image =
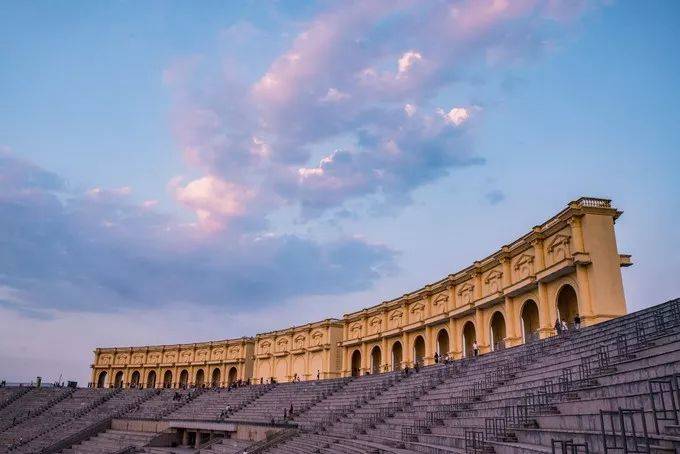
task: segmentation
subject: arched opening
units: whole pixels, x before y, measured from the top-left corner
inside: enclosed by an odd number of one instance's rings
[[[562,287],[558,292],[557,303],[558,315],[561,320],[565,321],[569,325],[573,324],[574,319],[578,312],[578,300],[576,292],[572,286],[567,284]]]
[[[105,388],[106,386],[107,371],[102,371],[99,375],[98,377],[97,384],[97,388]]]
[[[189,380],[189,375],[188,370],[184,369],[180,372],[179,384],[180,388],[185,389],[187,388]]]
[[[374,346],[371,352],[371,370],[373,374],[381,373],[380,372],[380,368],[382,359],[381,358],[381,351],[380,347],[376,346]]]
[[[134,371],[131,376],[130,387],[133,388],[138,388],[140,384],[140,374],[138,371]]]
[[[171,388],[172,386],[172,372],[169,370],[167,370],[164,374],[163,383],[163,387],[166,388]]]
[[[463,353],[465,357],[473,357],[473,344],[476,340],[476,332],[474,324],[470,321],[465,323],[463,330],[462,343],[464,349]]]
[[[424,365],[425,349],[425,344],[424,340],[422,336],[417,336],[414,342],[413,349],[414,359],[414,363],[418,363],[420,365]]]
[[[501,312],[496,312],[491,316],[490,329],[490,336],[491,346],[492,350],[499,350],[505,347],[506,327],[505,321],[503,316]]]
[[[403,353],[402,351],[402,347],[401,343],[397,341],[393,344],[392,349],[392,369],[395,371],[401,370]]]
[[[228,385],[230,385],[236,381],[238,372],[236,367],[231,367],[228,374]]]
[[[215,368],[213,371],[212,375],[211,386],[214,387],[219,387],[220,385],[221,376],[221,372],[219,368]]]
[[[351,361],[351,376],[356,377],[360,375],[361,365],[361,354],[359,350],[355,350],[352,354]]]
[[[448,333],[446,329],[441,329],[437,336],[437,352],[440,357],[447,355],[449,351],[449,337]]]
[[[122,388],[123,386],[123,379],[124,375],[122,371],[118,371],[115,376],[114,381],[114,388]]]
[[[198,369],[197,373],[196,374],[195,386],[198,387],[203,387],[203,386],[205,382],[205,374],[203,369]]]
[[[147,388],[155,388],[156,384],[156,375],[155,371],[150,371],[147,377],[147,385],[146,383]]]
[[[537,304],[532,300],[527,300],[524,304],[521,312],[522,324],[522,334],[524,343],[529,342],[538,338],[539,320],[539,313]]]

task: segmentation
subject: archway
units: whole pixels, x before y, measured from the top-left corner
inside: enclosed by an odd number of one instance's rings
[[[448,333],[446,329],[441,329],[437,336],[437,352],[440,357],[447,355],[449,351],[449,337]]]
[[[238,372],[236,367],[231,367],[228,374],[228,385],[230,385],[236,381]]]
[[[469,321],[465,323],[463,330],[462,341],[464,350],[463,353],[465,357],[473,357],[473,344],[476,340],[476,332],[475,327],[473,322]]]
[[[180,373],[179,384],[180,388],[186,389],[188,385],[189,379],[189,374],[187,370],[183,369]]]
[[[219,387],[220,385],[221,376],[221,372],[219,368],[215,368],[213,371],[212,375],[211,386],[214,387]]]
[[[205,382],[205,373],[203,369],[198,369],[197,374],[196,372],[195,386],[198,387],[203,387],[203,386]]]
[[[147,385],[146,383],[147,388],[155,388],[156,384],[156,375],[155,371],[151,371],[148,373],[147,380]]]
[[[118,371],[115,376],[114,381],[114,388],[122,388],[123,386],[123,379],[124,375],[122,371]]]
[[[413,348],[414,364],[417,363],[420,365],[424,365],[425,349],[425,344],[424,340],[422,336],[417,336],[414,342]]]
[[[380,368],[382,359],[381,358],[381,350],[379,346],[374,346],[371,352],[371,369],[373,374],[381,373],[380,372]]]
[[[355,350],[352,354],[351,361],[351,376],[356,377],[360,375],[361,367],[361,354],[359,350]]]
[[[539,320],[539,314],[538,307],[535,301],[531,300],[527,300],[524,304],[521,312],[522,324],[522,335],[525,343],[538,338]]]
[[[392,369],[395,371],[401,370],[402,360],[403,355],[401,343],[398,341],[393,344],[392,349]]]
[[[558,291],[557,303],[558,315],[560,319],[566,322],[570,325],[572,324],[575,316],[579,313],[578,306],[578,300],[576,292],[571,285],[566,284]]]
[[[139,371],[134,371],[131,376],[131,380],[130,385],[131,388],[138,388],[140,384],[140,375]]]
[[[102,371],[99,375],[97,382],[97,388],[104,388],[106,387],[106,383],[107,373],[106,371]]]
[[[501,349],[505,347],[506,327],[505,321],[502,313],[497,311],[492,315],[490,325],[491,330],[490,335],[491,347],[493,351]]]
[[[167,370],[164,374],[163,383],[163,387],[166,388],[171,388],[172,386],[172,372],[169,370]]]

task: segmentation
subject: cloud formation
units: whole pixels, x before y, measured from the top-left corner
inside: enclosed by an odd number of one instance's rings
[[[237,310],[253,304],[264,305],[303,296],[334,294],[367,288],[393,265],[394,252],[387,247],[348,237],[322,243],[296,235],[256,235],[217,233],[208,236],[195,225],[187,225],[156,210],[154,204],[134,202],[131,187],[110,190],[96,188],[81,194],[71,192],[59,177],[6,151],[0,151],[0,249],[0,304],[32,317],[49,317],[50,310],[107,311],[175,305],[212,305]],[[177,189],[180,199],[199,213],[205,209],[208,218],[199,218],[199,224],[212,222],[212,215],[233,216],[248,202],[249,193],[206,177]],[[221,205],[212,206],[213,200],[222,200]]]
[[[454,169],[485,162],[473,151],[469,130],[483,110],[457,101],[450,105],[438,105],[437,94],[454,82],[464,80],[469,66],[498,66],[541,51],[555,25],[575,17],[589,4],[585,1],[533,0],[468,0],[436,2],[371,0],[346,2],[315,17],[255,81],[240,79],[236,69],[220,67],[219,75],[212,75],[194,59],[186,59],[167,71],[165,79],[175,96],[175,131],[189,163],[204,172],[216,184],[252,192],[252,202],[237,212],[224,211],[223,203],[203,197],[196,213],[208,229],[228,228],[232,218],[250,219],[250,227],[263,228],[266,216],[282,207],[300,208],[303,218],[317,217],[332,210],[342,210],[348,201],[372,199],[397,206],[404,206],[415,189],[450,174]],[[201,176],[176,193],[179,201],[186,204],[185,189],[206,183]]]

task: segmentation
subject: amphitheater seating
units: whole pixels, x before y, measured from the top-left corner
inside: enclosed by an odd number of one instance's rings
[[[229,416],[229,420],[266,423],[273,421],[279,423],[284,421],[284,409],[287,414],[292,405],[294,414],[303,413],[316,404],[335,392],[343,388],[350,380],[346,378],[335,379],[277,384],[247,405]]]
[[[92,435],[63,453],[115,453],[129,446],[143,447],[154,434],[106,430],[106,422],[113,417],[178,420],[218,421],[228,404],[233,410],[227,421],[262,423],[285,423],[299,432],[266,450],[271,453],[476,453],[546,453],[569,454],[623,452],[624,443],[629,452],[680,453],[680,299],[558,337],[554,337],[468,359],[424,367],[418,372],[392,372],[360,377],[213,390],[180,391],[181,401],[172,400],[176,390],[144,390],[37,388],[0,388],[0,452],[37,453],[50,447],[56,453],[57,444],[83,432]],[[250,443],[225,438],[200,452],[231,453],[243,451]],[[294,406],[293,418],[283,422],[283,410]],[[141,448],[153,453],[158,448]]]
[[[205,390],[190,403],[167,415],[164,419],[174,419],[212,421],[220,420],[220,416],[229,407],[235,411],[250,403],[264,393],[270,389],[266,384],[261,386],[248,386],[230,389],[209,389]]]
[[[93,454],[114,453],[129,446],[140,448],[147,444],[157,434],[153,433],[115,430],[110,429],[97,435],[70,448],[61,451],[62,454]]]
[[[450,364],[431,366],[395,382],[362,405],[308,428],[301,434],[268,451],[274,453],[327,452],[395,452],[456,453],[475,452],[520,453],[585,452],[586,442],[590,453],[605,452],[605,439],[608,452],[624,452],[609,449],[627,442],[630,452],[673,452],[680,447],[677,406],[672,408],[671,393],[680,394],[680,302],[675,302],[585,329],[560,338],[555,338]],[[667,420],[660,420],[658,434],[651,402],[654,397],[657,411],[665,399]],[[663,390],[650,395],[650,380]],[[631,420],[635,422],[636,437],[631,437]],[[620,423],[622,416],[628,434],[624,436]],[[308,419],[301,414],[302,425],[304,430]],[[647,436],[643,437],[643,418],[647,428]],[[562,452],[562,444],[568,444],[568,449]]]

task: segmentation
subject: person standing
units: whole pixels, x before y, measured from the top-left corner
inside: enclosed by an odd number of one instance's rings
[[[476,340],[474,340],[472,344],[473,356],[475,357],[479,356],[479,346]]]
[[[579,330],[581,325],[581,319],[578,313],[574,316],[574,328],[577,330]]]

